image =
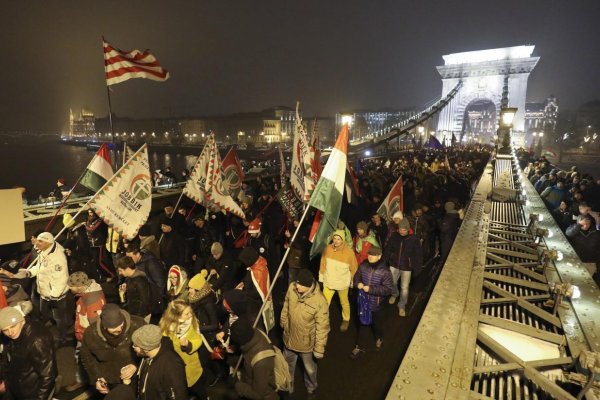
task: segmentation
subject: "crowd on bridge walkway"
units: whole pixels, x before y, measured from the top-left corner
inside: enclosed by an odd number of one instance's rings
[[[600,284],[600,276],[598,269],[600,261],[600,179],[587,174],[581,174],[576,166],[572,166],[568,171],[553,167],[545,157],[534,159],[526,151],[522,151],[518,155],[524,171],[552,214],[557,224],[564,233],[582,262],[594,264],[596,271],[593,276],[597,284]]]
[[[274,198],[280,179],[263,177],[244,185],[240,203],[246,219],[184,203],[176,211],[170,203],[141,228],[136,239],[123,240],[90,210],[84,220],[78,222],[65,213],[63,224],[68,228],[66,238],[59,242],[50,231],[33,234],[30,255],[3,263],[0,275],[3,285],[0,294],[0,328],[2,332],[0,387],[5,399],[50,399],[60,391],[90,390],[106,399],[191,399],[222,398],[283,399],[303,384],[310,399],[318,395],[318,361],[327,355],[327,344],[331,329],[339,329],[341,335],[356,335],[355,344],[343,358],[358,359],[374,343],[376,351],[386,347],[387,321],[381,309],[397,303],[396,319],[408,315],[410,281],[426,266],[444,263],[456,236],[471,193],[489,158],[489,148],[457,147],[451,151],[425,150],[408,151],[391,158],[362,159],[354,167],[359,189],[350,203],[345,198],[337,227],[321,255],[309,260],[311,217],[300,226],[300,219],[286,218],[286,212]],[[390,218],[377,212],[399,175],[403,178],[403,204]],[[330,309],[338,306],[331,299],[337,295],[342,309],[342,325],[331,327]],[[303,363],[303,382],[294,381],[298,358]],[[288,247],[289,253],[281,276],[274,275]],[[263,302],[270,302],[273,307],[259,315]],[[270,299],[267,292],[271,281],[276,282]],[[353,318],[358,331],[348,329]],[[289,242],[296,230],[300,230],[293,243]]]

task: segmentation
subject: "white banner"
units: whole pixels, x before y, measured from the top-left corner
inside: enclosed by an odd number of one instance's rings
[[[140,227],[145,224],[151,211],[152,193],[152,184],[148,160],[147,146],[145,143],[107,182],[90,201],[89,205],[107,225],[124,237],[130,239],[136,236]]]
[[[213,141],[212,136],[209,136],[201,153],[191,173],[186,185],[183,190],[183,193],[197,203],[202,205],[206,205],[205,202],[206,197],[205,190],[206,185],[210,151]]]

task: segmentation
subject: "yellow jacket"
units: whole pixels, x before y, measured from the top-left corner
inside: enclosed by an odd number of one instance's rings
[[[173,331],[168,334],[163,333],[164,336],[168,336],[173,343],[174,349],[184,362],[187,382],[187,387],[192,387],[201,376],[203,371],[198,352],[203,343],[200,333],[196,331],[192,326],[190,328],[185,336],[189,343],[185,351],[183,350],[179,339]]]

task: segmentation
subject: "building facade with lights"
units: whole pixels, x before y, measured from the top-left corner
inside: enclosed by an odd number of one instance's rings
[[[80,113],[76,118],[71,108],[70,110],[69,121],[69,137],[75,138],[79,137],[80,138],[93,136],[96,131],[95,122],[95,117],[93,113],[83,108]]]
[[[359,139],[391,126],[402,121],[409,119],[416,114],[416,110],[412,109],[401,109],[397,110],[391,109],[383,109],[381,110],[356,110],[345,112],[336,113],[335,118],[335,130],[339,131],[344,123],[341,121],[350,118],[352,122],[349,133],[351,140]]]

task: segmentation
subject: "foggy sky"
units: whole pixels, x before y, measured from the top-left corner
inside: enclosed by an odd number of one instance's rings
[[[124,50],[149,48],[172,77],[164,84],[136,78],[112,87],[113,113],[132,117],[202,115],[260,110],[280,104],[293,106],[299,99],[306,114],[332,115],[337,111],[356,108],[419,107],[440,96],[442,82],[434,66],[443,64],[442,55],[449,53],[530,44],[537,45],[533,55],[542,57],[529,79],[528,101],[538,101],[553,93],[557,96],[562,108],[573,109],[585,102],[600,97],[600,1],[516,0],[494,2],[482,0],[344,1],[316,0],[292,1],[250,0],[180,1],[35,1],[3,2],[0,17],[2,67],[0,75],[1,103],[0,129],[60,131],[67,127],[69,107],[77,111],[84,105],[100,117],[108,111],[101,42],[102,34],[113,45]]]

